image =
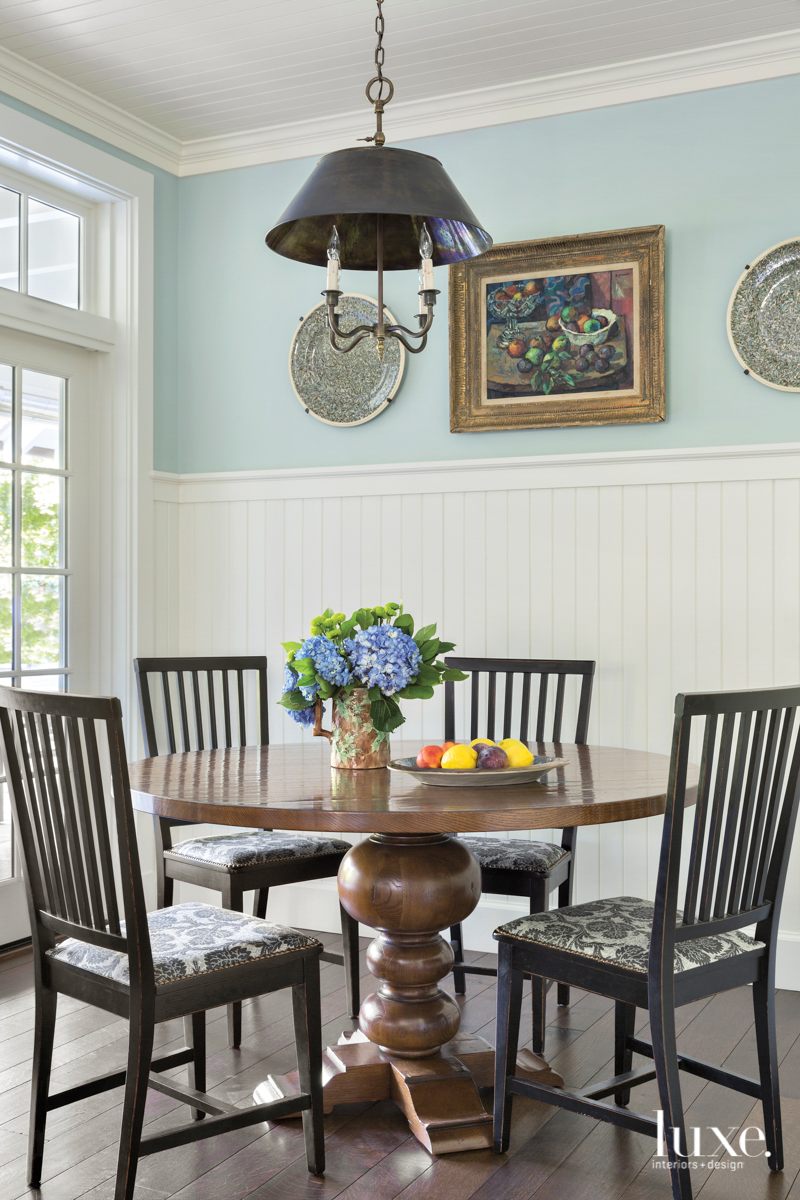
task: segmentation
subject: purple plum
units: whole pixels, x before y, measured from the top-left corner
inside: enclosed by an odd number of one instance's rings
[[[478,745],[476,748],[478,752],[476,764],[476,768],[489,769],[502,769],[508,767],[508,758],[505,751],[500,747],[496,746]]]

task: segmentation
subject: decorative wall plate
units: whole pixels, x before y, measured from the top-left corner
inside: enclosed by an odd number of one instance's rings
[[[748,265],[736,285],[729,304],[727,322],[729,341],[736,357],[746,372],[768,386],[779,390],[800,391],[800,239],[790,239],[771,247]]]
[[[539,756],[535,756],[532,764],[526,767],[494,770],[482,770],[473,768],[455,769],[429,768],[418,768],[415,758],[409,758],[394,760],[389,763],[389,769],[408,774],[418,783],[440,786],[471,787],[513,786],[542,780],[549,771],[567,764],[569,760]]]
[[[340,426],[351,426],[365,423],[380,414],[396,394],[402,378],[405,360],[405,350],[395,338],[389,338],[385,341],[383,360],[379,358],[377,344],[373,338],[366,338],[348,354],[337,354],[330,345],[325,303],[319,303],[303,318],[293,338],[289,356],[290,377],[295,394],[306,412],[325,423]],[[360,294],[346,293],[340,299],[338,309],[343,327],[346,331],[360,324],[374,324],[377,320],[377,302]],[[386,308],[386,319],[393,324],[395,319]]]

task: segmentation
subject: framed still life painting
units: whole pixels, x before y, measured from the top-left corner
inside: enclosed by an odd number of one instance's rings
[[[664,279],[664,226],[649,227],[498,245],[478,257],[450,266],[450,358],[451,432],[664,421],[665,411],[663,307]]]

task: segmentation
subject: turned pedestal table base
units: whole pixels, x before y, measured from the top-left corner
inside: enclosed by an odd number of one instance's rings
[[[480,1037],[458,1034],[461,1013],[454,999],[438,986],[453,966],[453,950],[438,932],[464,920],[474,909],[480,896],[480,867],[464,843],[445,834],[386,834],[375,834],[347,853],[338,872],[341,905],[356,919],[380,931],[367,952],[367,963],[379,986],[365,999],[359,1013],[360,1034],[342,1038],[337,1047],[327,1047],[324,1058],[324,1091],[326,1112],[338,1103],[392,1098],[404,1112],[413,1133],[427,1149],[436,1154],[492,1147],[492,1117],[483,1106],[478,1088],[493,1085],[494,1055],[492,1047]],[[555,1087],[564,1083],[539,1056],[523,1052],[519,1062],[520,1073]],[[286,1097],[299,1090],[295,1077],[270,1078],[256,1090],[257,1102]]]

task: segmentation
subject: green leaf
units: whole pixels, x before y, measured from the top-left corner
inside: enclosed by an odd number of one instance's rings
[[[340,628],[342,637],[349,637],[358,623],[355,617],[355,615],[347,620],[342,622]]]
[[[314,670],[314,664],[311,657],[307,657],[300,659],[295,659],[292,665],[297,670],[304,673]]]
[[[567,360],[572,357],[569,353],[561,350],[558,354],[559,358],[562,362]]]
[[[371,627],[374,623],[373,617],[371,611],[364,608],[361,608],[355,615],[362,630],[366,630]]]
[[[404,699],[426,699],[431,698],[434,694],[433,687],[428,685],[421,685],[411,684],[398,692],[397,695]]]
[[[375,728],[380,732],[390,733],[404,723],[405,720],[399,706],[393,697],[385,697],[381,696],[378,700],[372,701],[370,705],[370,717]]]
[[[299,690],[293,690],[283,694],[278,702],[279,704],[288,709],[297,711],[306,708],[310,706],[308,701]]]
[[[455,648],[455,645],[456,644],[444,641],[440,641],[439,650],[439,654],[447,654]]]
[[[414,679],[413,683],[436,686],[440,683],[440,674],[436,667],[423,663]]]
[[[287,642],[281,643],[282,647],[287,651],[287,655],[293,655],[297,650],[301,649],[302,643],[298,642],[291,641]]]
[[[337,689],[335,685],[326,680],[320,680],[319,685],[319,692],[321,699],[326,700],[331,698],[335,693]]]
[[[439,652],[440,642],[438,638],[432,638],[420,646],[419,649],[424,662],[428,662],[433,660]]]
[[[542,382],[542,374],[541,370],[535,370],[531,377],[531,386],[533,390],[539,390]]]
[[[414,639],[419,647],[436,633],[436,623],[422,627],[414,636]]]
[[[299,677],[297,686],[301,688],[313,686],[314,684],[319,682],[319,677],[313,673],[307,673]]]
[[[373,686],[368,689],[368,697],[371,702],[380,699],[382,694],[377,686]]]
[[[576,387],[576,381],[575,377],[568,373],[564,373],[564,380],[567,385],[571,387]]]
[[[394,620],[394,625],[410,635],[413,635],[414,629],[414,622],[410,614],[402,614]]]
[[[469,675],[455,668],[446,668],[442,673],[441,677],[443,681],[462,681],[469,678]]]
[[[549,378],[544,381],[543,385],[542,390],[544,394],[548,395],[552,392],[554,384],[553,383],[553,379]]]

